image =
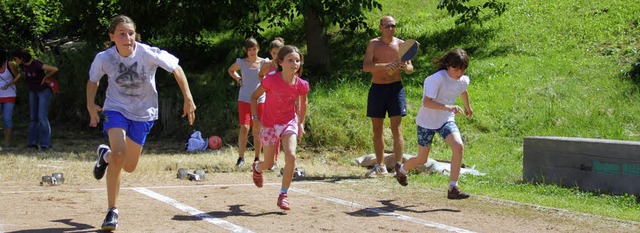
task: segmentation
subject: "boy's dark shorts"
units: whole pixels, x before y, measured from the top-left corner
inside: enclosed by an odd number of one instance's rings
[[[372,83],[372,84],[369,90],[368,96],[367,117],[376,118],[385,118],[388,112],[388,117],[397,116],[406,116],[407,113],[406,108],[406,95],[401,81],[400,81],[388,84],[378,84]]]

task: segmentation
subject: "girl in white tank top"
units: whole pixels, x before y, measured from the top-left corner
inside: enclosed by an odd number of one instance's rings
[[[13,65],[6,59],[7,55],[4,50],[0,50],[0,64],[2,64],[0,68],[0,113],[2,113],[3,125],[3,139],[2,150],[8,150],[10,145],[13,123],[12,118],[13,110],[15,106],[16,98],[16,89],[15,84],[21,76],[17,71],[15,65]]]

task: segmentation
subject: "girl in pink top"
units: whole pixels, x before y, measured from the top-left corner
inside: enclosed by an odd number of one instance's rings
[[[304,134],[304,121],[307,109],[307,95],[309,91],[309,83],[302,79],[301,80],[303,57],[298,48],[289,44],[280,49],[274,62],[279,65],[275,73],[269,74],[262,80],[261,84],[251,97],[251,110],[253,123],[260,132],[259,138],[263,146],[264,162],[257,161],[253,165],[253,182],[258,187],[262,187],[263,183],[262,171],[269,168],[273,165],[277,142],[281,141],[285,158],[285,164],[281,190],[276,206],[284,210],[290,210],[287,193],[292,180],[295,166],[295,152],[298,138]],[[262,115],[258,117],[258,99],[263,93],[267,93]],[[298,101],[299,107],[295,106]]]
[[[280,37],[277,37],[269,43],[269,51],[272,60],[265,62],[261,68],[258,76],[262,79],[264,77],[268,74],[276,73],[277,64],[272,61],[277,57],[279,51],[284,45],[284,39]],[[275,154],[274,165],[269,170],[275,171],[278,167],[277,160],[278,162],[278,156],[280,149],[280,144],[279,141],[276,145],[276,150]],[[254,131],[255,133],[254,138],[258,138],[258,132]]]

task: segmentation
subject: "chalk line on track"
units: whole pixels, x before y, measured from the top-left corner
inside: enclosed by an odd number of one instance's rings
[[[452,232],[463,233],[474,233],[468,230],[446,225],[440,223],[413,217],[395,213],[393,213],[377,208],[371,208],[361,204],[332,197],[319,195],[311,192],[307,190],[295,188],[291,188],[288,190],[304,194],[321,199],[343,205],[362,209],[366,211],[371,212],[390,217],[392,217],[411,222],[423,225],[429,227]]]
[[[303,189],[295,188],[289,188],[290,191],[301,193],[310,196],[339,204],[357,208],[361,208],[366,211],[376,213],[385,216],[392,217],[429,227],[452,232],[461,233],[475,233],[472,231],[455,227],[440,223],[423,219],[413,217],[395,213],[391,213],[382,209],[376,208],[371,208],[364,205],[332,197],[320,195]],[[232,184],[228,185],[212,185],[190,186],[160,186],[144,188],[131,188],[139,192],[139,190],[146,190],[160,196],[163,196],[147,189],[149,188],[173,188],[180,187],[178,188],[195,187],[217,187],[240,186],[253,186],[253,184]],[[187,211],[177,207],[173,204],[175,203],[186,206],[186,205],[180,203],[175,200],[165,197],[166,198],[173,201],[172,203],[161,200],[153,196],[150,196],[191,214],[199,218],[196,214],[203,214],[209,217],[206,218],[214,218],[214,217],[195,209],[193,212]],[[326,184],[326,182],[303,182],[306,184]],[[271,185],[278,185],[278,183],[274,183]],[[207,219],[200,217],[206,221]]]
[[[167,186],[130,187],[121,188],[121,190],[133,190],[162,202],[163,202],[203,220],[216,225],[227,230],[234,232],[253,232],[249,230],[207,214],[195,208],[179,202],[176,200],[152,191],[148,189],[195,188],[218,187],[231,187],[254,186],[254,184],[213,184],[209,185],[195,185]],[[294,188],[290,188],[289,190],[331,202],[355,208],[360,208],[366,211],[411,222],[425,226],[442,230],[459,233],[475,233],[472,231],[459,228],[436,222],[395,213],[390,212],[379,208],[373,208],[357,203],[333,197],[320,195],[304,189]],[[104,188],[95,188],[91,189],[80,189],[84,191],[96,191],[107,190]],[[299,182],[306,184],[328,184],[325,182]],[[16,191],[14,192],[4,192],[6,193],[39,192],[37,191]],[[268,183],[267,185],[280,185],[280,183]]]
[[[179,202],[176,200],[171,198],[152,191],[146,188],[133,188],[133,190],[170,205],[178,209],[188,213],[196,217],[230,231],[232,232],[236,232],[253,233],[249,230],[229,222],[212,216],[197,209]]]

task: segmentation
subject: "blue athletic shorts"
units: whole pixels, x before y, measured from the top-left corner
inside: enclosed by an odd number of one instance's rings
[[[406,107],[406,95],[401,81],[390,83],[391,84],[377,84],[373,83],[370,88],[368,96],[367,117],[376,118],[385,118],[388,112],[388,117],[397,116],[406,116],[407,112]]]
[[[433,138],[436,132],[442,136],[444,140],[452,133],[460,131],[454,121],[447,121],[444,125],[437,129],[430,129],[424,128],[420,126],[417,126],[417,137],[418,145],[426,147],[430,146],[433,140]]]
[[[148,134],[153,126],[154,121],[134,121],[130,120],[125,117],[120,113],[115,111],[104,111],[105,119],[103,123],[103,131],[108,138],[108,129],[115,128],[121,128],[125,130],[127,136],[133,141],[142,146],[144,146],[145,141]]]

